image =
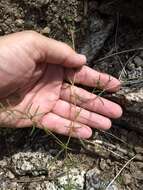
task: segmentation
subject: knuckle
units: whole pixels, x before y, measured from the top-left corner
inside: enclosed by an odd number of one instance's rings
[[[37,38],[38,33],[35,31],[29,30],[31,31],[26,31],[27,38],[28,37],[31,39],[35,38],[36,36]]]
[[[28,30],[23,32],[22,32],[24,36],[27,40],[31,42],[34,41],[35,41],[35,40],[40,34],[37,32],[32,30]]]
[[[67,57],[71,55],[71,53],[72,53],[76,52],[71,48],[73,47],[71,47],[67,44],[63,42],[61,42],[61,46],[62,44],[64,51],[65,49],[65,55],[66,53]]]

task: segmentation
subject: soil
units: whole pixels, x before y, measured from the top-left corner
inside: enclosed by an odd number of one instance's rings
[[[117,77],[120,76],[126,87],[128,84],[130,91],[134,86],[142,88],[143,84],[141,81],[143,77],[143,52],[139,48],[143,47],[143,16],[142,14],[143,4],[141,0],[112,0],[101,1],[87,0],[72,0],[68,1],[62,0],[0,0],[0,36],[10,33],[25,30],[34,30],[46,36],[61,40],[72,46],[75,46],[78,51],[86,54],[88,59],[89,66],[95,69],[107,72]],[[71,149],[68,153],[70,157],[66,157],[66,151],[56,158],[64,163],[72,157],[75,164],[78,164],[81,169],[89,170],[97,167],[100,172],[100,178],[108,184],[119,172],[122,167],[126,164],[128,160],[136,156],[123,170],[121,174],[115,179],[119,190],[143,190],[143,139],[140,131],[132,129],[124,123],[122,124],[113,121],[114,125],[112,129],[105,133],[95,130],[92,138],[88,141],[83,141],[72,139],[69,145]],[[38,129],[30,136],[31,129],[20,129],[16,130],[4,129],[0,129],[0,183],[9,181],[9,186],[0,187],[0,190],[14,189],[11,182],[15,182],[18,184],[16,189],[31,189],[30,183],[36,179],[38,184],[43,180],[43,176],[51,181],[55,181],[53,175],[61,173],[61,166],[56,168],[55,171],[48,171],[49,174],[40,174],[38,179],[31,174],[26,173],[21,176],[16,173],[10,162],[6,165],[2,164],[9,158],[11,161],[13,155],[17,153],[29,150],[33,152],[41,151],[45,153],[50,153],[54,157],[62,149],[56,142],[54,137],[46,135],[44,132]],[[136,50],[115,56],[111,56],[107,59],[104,58],[110,55],[128,49],[134,49]],[[67,142],[67,138],[60,136],[56,136],[63,142]],[[126,73],[122,72],[123,67],[122,63],[126,63],[125,66]],[[85,186],[85,189],[90,189]],[[7,175],[9,171],[11,174]]]

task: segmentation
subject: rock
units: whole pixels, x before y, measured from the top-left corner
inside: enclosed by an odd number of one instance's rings
[[[20,152],[18,153],[13,155],[12,158],[11,162],[11,166],[14,172],[15,173],[20,176],[27,175],[27,174],[30,175],[37,176],[42,174],[46,174],[48,173],[48,169],[51,159],[52,161],[52,156],[45,153],[35,152]]]
[[[132,183],[132,176],[131,175],[126,173],[126,174],[123,175],[123,181],[125,185],[128,185]]]
[[[113,93],[111,97],[110,95],[104,96],[107,98],[116,102],[122,106],[124,112],[122,117],[117,121],[115,122],[121,126],[132,129],[132,130],[143,134],[143,96],[143,87],[140,87],[138,83],[138,88],[137,85],[133,88],[129,87],[123,87],[118,93],[114,94]],[[140,139],[134,137],[134,134],[131,139],[130,137],[130,141],[133,144],[134,141],[138,141]],[[136,134],[135,136],[137,136]],[[142,86],[142,83],[141,84]]]
[[[130,83],[135,82],[136,79],[139,83],[140,79],[141,81],[143,77],[143,59],[141,57],[137,56],[132,60],[132,59],[127,62],[125,66],[125,72],[121,72],[120,76],[121,80],[126,81],[128,80]]]
[[[135,69],[135,64],[131,62],[127,65],[128,70],[131,71],[134,69]]]
[[[143,155],[139,154],[137,154],[135,158],[137,161],[142,161],[143,159]]]
[[[66,189],[64,188],[66,187],[70,189],[72,188],[72,190],[83,190],[84,186],[84,182],[85,178],[84,180],[85,176],[84,178],[86,172],[85,170],[81,170],[77,168],[72,168],[74,169],[70,169],[70,172],[69,170],[67,175],[67,171],[64,176],[58,178],[58,189],[62,190]]]
[[[27,188],[30,190],[58,190],[58,188],[54,183],[47,181],[45,181],[40,183],[36,182],[30,183],[29,187]]]
[[[137,67],[141,67],[139,66],[143,67],[143,59],[141,57],[137,56],[134,58],[134,61]]]
[[[99,52],[102,48],[109,35],[111,34],[111,30],[113,29],[114,24],[112,20],[109,18],[108,20],[108,16],[106,19],[102,19],[100,15],[100,14],[97,13],[90,16],[87,23],[88,23],[88,30],[84,41],[82,45],[82,46],[79,51],[83,54],[87,56],[88,63],[90,63],[93,59]]]
[[[124,114],[122,119],[121,117],[121,121],[134,130],[138,130],[136,131],[143,133],[143,101],[143,88],[139,88],[134,91],[131,91],[129,88],[127,93],[127,90],[126,92],[124,91],[125,102],[124,107]],[[135,139],[133,137],[131,141]]]
[[[107,164],[105,160],[101,158],[100,165],[101,170],[105,170],[107,168]]]
[[[50,32],[51,31],[49,27],[45,27],[41,32],[43,34],[48,35]]]
[[[71,186],[73,190],[83,190],[85,178],[86,171],[84,169],[74,168],[70,168],[68,169],[65,167],[62,168],[62,175],[60,174],[58,178],[58,176],[57,169],[59,166],[58,162],[61,164],[61,160],[56,162],[54,159],[54,162],[53,167],[51,163],[53,158],[53,157],[47,153],[26,151],[28,152],[20,152],[13,155],[10,160],[11,160],[11,169],[14,173],[17,176],[21,177],[22,181],[27,181],[24,177],[31,175],[35,177],[42,176],[35,182],[30,181],[29,187],[28,188],[32,190],[34,189],[37,190],[45,190],[49,189],[54,190],[59,190],[57,189],[64,190],[66,186],[67,187]],[[9,170],[5,175],[4,171],[1,177],[0,175],[0,179],[3,179],[3,174],[4,176],[6,175],[9,179],[14,179],[15,177]],[[55,177],[55,181],[49,182],[49,181],[45,179],[45,175],[47,175],[48,174],[51,178]],[[9,185],[8,183],[4,183],[4,184],[6,188],[4,190],[8,189]],[[16,183],[13,189],[15,189],[20,186]],[[60,169],[58,169],[58,173],[59,171],[61,173]],[[50,167],[50,172],[49,169],[49,165]]]
[[[15,20],[15,23],[17,27],[23,27],[24,23],[24,20],[22,19],[19,19]]]
[[[101,179],[100,178],[100,170],[99,170],[96,168],[93,169],[88,171],[86,174],[85,189],[88,190],[97,190],[102,189],[111,190],[118,190],[118,188],[116,184],[114,183],[107,189],[106,188],[108,185],[110,183]]]
[[[10,179],[14,179],[15,178],[14,174],[10,171],[9,170],[6,174],[6,176]]]
[[[107,159],[106,161],[109,166],[110,166],[114,163],[109,159]]]
[[[75,19],[75,23],[76,21],[77,23],[82,21],[82,17],[81,16],[77,16]]]
[[[8,182],[2,181],[0,186],[0,190],[20,190],[20,188],[19,188],[17,183],[15,182]]]
[[[139,146],[135,146],[134,148],[137,154],[143,154],[143,147]]]
[[[100,188],[101,186],[101,182],[99,178],[100,172],[101,171],[96,168],[95,168],[91,170],[89,170],[86,174],[86,181],[85,182],[86,186],[86,190],[95,190]]]

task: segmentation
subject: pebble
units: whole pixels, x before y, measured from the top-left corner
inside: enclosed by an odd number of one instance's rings
[[[134,61],[137,67],[141,66],[142,68],[143,66],[143,59],[142,59],[138,56],[137,55],[134,59]]]
[[[15,23],[17,27],[22,27],[24,23],[24,20],[22,19],[19,19],[15,20]]]
[[[15,178],[14,174],[10,171],[9,170],[6,174],[7,177],[11,179],[14,179]]]
[[[126,174],[123,175],[123,180],[125,185],[127,185],[131,184],[132,180],[132,179],[131,175],[126,173]]]
[[[135,160],[142,161],[143,161],[143,156],[141,154],[137,154]]]
[[[101,170],[105,170],[107,167],[106,161],[103,159],[101,159],[100,164],[100,168]]]
[[[42,182],[44,183],[39,183],[35,182],[31,183],[30,184],[28,188],[30,190],[34,190],[32,189],[37,190],[47,190],[45,189],[50,190],[58,190],[58,188],[54,183],[47,181]]]
[[[128,70],[131,71],[135,69],[135,64],[131,62],[131,63],[128,64],[127,67]]]
[[[51,30],[49,27],[44,27],[46,28],[42,29],[41,33],[47,35],[45,34],[49,34]]]
[[[138,146],[134,148],[136,153],[139,154],[143,154],[143,147]]]
[[[81,22],[82,21],[82,17],[81,16],[77,16],[75,19],[75,22]]]
[[[85,170],[81,170],[77,168],[73,168],[69,170],[68,171],[68,176],[66,172],[65,175],[60,177],[57,179],[58,189],[63,190],[67,189],[78,190],[83,190],[84,186],[85,176],[86,172]],[[69,183],[71,184],[69,188]],[[74,187],[71,187],[72,186]],[[68,188],[65,188],[66,187]]]

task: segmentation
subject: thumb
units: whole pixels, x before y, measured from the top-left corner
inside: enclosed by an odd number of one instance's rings
[[[55,64],[60,64],[66,67],[77,67],[81,66],[86,63],[86,57],[83,55],[76,53],[71,47],[64,43],[59,41],[57,41],[53,39],[48,38],[39,34],[35,32],[33,32],[34,43],[37,49],[44,54],[44,61],[48,63]]]

